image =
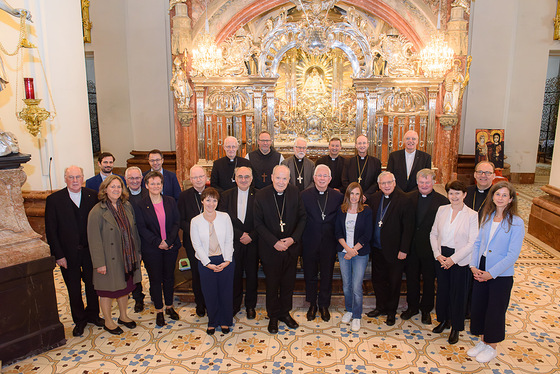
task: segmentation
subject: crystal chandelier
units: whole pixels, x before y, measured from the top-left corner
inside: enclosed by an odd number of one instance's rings
[[[213,76],[217,76],[222,66],[222,50],[216,44],[211,34],[210,36],[207,12],[208,5],[206,3],[206,17],[205,30],[200,39],[197,48],[193,49],[192,68],[195,75],[208,77]]]
[[[420,53],[420,61],[421,67],[426,76],[433,78],[442,78],[445,74],[452,66],[454,54],[453,49],[448,46],[447,42],[444,41],[443,34],[438,31],[432,37],[430,41]]]

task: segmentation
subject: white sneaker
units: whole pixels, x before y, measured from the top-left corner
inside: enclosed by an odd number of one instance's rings
[[[467,355],[471,357],[475,357],[485,349],[486,345],[481,339],[477,345],[467,351]]]
[[[347,312],[343,315],[342,320],[342,322],[345,323],[349,323],[352,319],[352,312]]]
[[[353,319],[352,321],[351,330],[355,332],[360,331],[361,319]]]
[[[476,360],[480,363],[486,363],[497,357],[497,350],[493,349],[491,346],[487,345],[482,352],[481,352],[476,356]]]

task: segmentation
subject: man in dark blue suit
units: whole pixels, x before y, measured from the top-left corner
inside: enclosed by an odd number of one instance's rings
[[[113,167],[115,158],[111,153],[107,152],[102,152],[98,157],[98,165],[100,169],[100,173],[86,180],[85,187],[93,190],[98,192],[101,184],[105,179],[108,176],[112,174]],[[122,176],[117,175],[122,179],[126,187],[126,182]]]
[[[148,161],[151,167],[151,171],[156,171],[162,174],[164,179],[163,182],[163,195],[173,197],[177,202],[181,192],[181,188],[177,178],[176,174],[171,171],[167,170],[164,171],[163,166],[164,158],[162,153],[159,149],[155,149],[150,151],[148,155]],[[143,174],[144,176],[150,171],[148,171]]]
[[[303,250],[302,256],[303,260],[304,277],[306,286],[306,299],[310,304],[306,319],[310,321],[315,319],[318,304],[321,317],[325,322],[330,320],[329,308],[331,299],[333,270],[336,256],[337,241],[335,235],[335,223],[337,211],[343,200],[343,194],[328,186],[332,178],[330,169],[327,165],[321,164],[315,168],[313,178],[315,185],[304,190],[301,194],[302,201],[306,209],[307,217],[305,229],[302,236]],[[319,292],[317,292],[319,280],[319,273],[321,278]]]

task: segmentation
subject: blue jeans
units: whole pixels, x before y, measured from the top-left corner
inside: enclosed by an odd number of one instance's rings
[[[347,311],[352,313],[352,319],[361,319],[361,317],[363,306],[363,280],[369,257],[368,255],[362,256],[355,256],[349,260],[344,259],[345,252],[338,252],[338,256],[343,283],[343,289],[345,300],[345,307]]]

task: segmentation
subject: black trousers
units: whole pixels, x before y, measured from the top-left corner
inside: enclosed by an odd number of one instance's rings
[[[233,284],[235,260],[219,272],[215,272],[202,265],[199,261],[198,265],[202,282],[202,287],[207,303],[208,327],[229,326],[233,326]],[[222,255],[208,257],[211,264],[218,265],[224,261]]]
[[[308,250],[304,248],[302,253],[304,277],[306,289],[306,300],[312,305],[317,305],[317,301],[319,307],[329,307],[331,302],[333,270],[336,257],[336,247],[331,250],[325,250],[322,242],[315,251]],[[319,282],[319,274],[320,276],[320,285]]]
[[[513,276],[503,276],[483,282],[474,281],[473,286],[470,330],[473,335],[484,335],[484,341],[487,343],[498,343],[504,340],[505,336],[505,326],[506,314],[509,303],[513,282]],[[480,269],[484,271],[485,257],[483,256],[480,263]]]
[[[257,245],[251,242],[247,245],[240,244],[234,249],[233,257],[235,264],[233,287],[233,309],[238,311],[241,307],[243,298],[243,274],[245,273],[246,284],[245,301],[245,308],[255,308],[257,303],[258,277],[258,254]]]
[[[136,288],[132,291],[132,298],[137,302],[143,302],[145,296],[143,292],[142,280],[136,284]]]
[[[436,268],[436,262],[432,256],[428,257],[420,257],[415,251],[411,251],[408,255],[405,261],[405,270],[407,286],[407,299],[408,309],[415,311],[419,310],[424,313],[430,313],[434,307]],[[423,280],[422,297],[420,293],[420,283],[421,279]]]
[[[194,295],[196,307],[206,307],[204,297],[202,291],[200,278],[200,274],[198,264],[199,262],[195,255],[194,247],[189,246],[184,249],[186,249],[186,253],[190,263],[192,275],[192,288]]]
[[[93,267],[88,247],[77,249],[76,261],[68,264],[68,269],[61,267],[61,272],[68,291],[71,313],[74,323],[78,324],[89,320],[93,320],[99,318],[99,300],[93,285]],[[87,306],[84,307],[82,292],[82,280],[85,287],[86,300]]]
[[[266,278],[266,307],[269,318],[278,318],[288,315],[292,307],[292,300],[295,283],[297,261],[298,257],[296,253],[291,253],[288,251],[281,252],[273,249],[275,251],[272,255],[268,255],[265,261],[261,255],[261,260]]]
[[[162,291],[166,306],[173,306],[174,282],[174,273],[176,265],[178,253],[178,249],[168,250],[155,249],[151,250],[146,250],[142,252],[142,257],[147,271],[150,284],[150,295],[156,311],[163,308]]]
[[[469,266],[460,266],[455,264],[448,269],[443,269],[440,264],[436,267],[438,286],[436,304],[437,322],[451,321],[451,325],[454,330],[460,331],[464,330],[464,325],[468,286],[468,279],[470,271]],[[442,246],[441,251],[443,256],[448,257],[455,253],[454,249]]]
[[[398,307],[402,277],[404,266],[404,261],[396,259],[393,263],[387,261],[381,249],[373,248],[371,255],[372,261],[372,283],[376,298],[376,308],[390,315],[395,315]]]

